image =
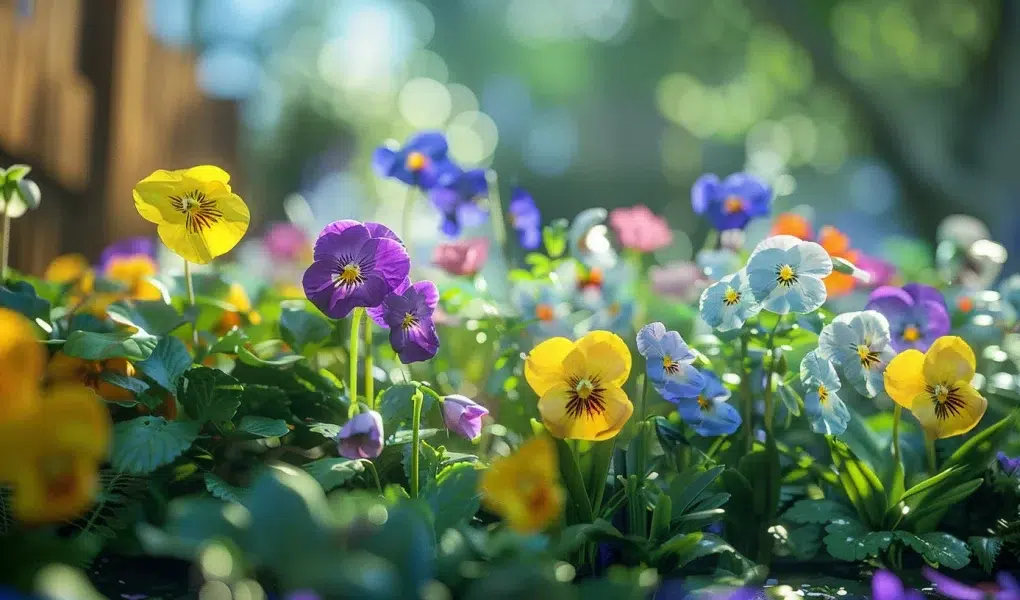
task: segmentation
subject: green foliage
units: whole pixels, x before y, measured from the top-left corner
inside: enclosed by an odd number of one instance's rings
[[[322,343],[328,338],[332,330],[330,323],[318,313],[306,309],[304,302],[284,302],[282,306],[282,312],[280,317],[279,326],[282,339],[290,346],[301,352],[305,351],[306,346]]]
[[[114,469],[118,472],[133,474],[146,474],[171,463],[191,446],[198,436],[200,425],[192,421],[168,421],[161,417],[144,416],[118,423],[114,427],[111,463]]]
[[[982,568],[988,574],[992,573],[997,558],[1002,548],[1002,542],[1000,538],[996,537],[989,537],[973,536],[967,539],[969,545]]]
[[[157,344],[148,358],[136,364],[136,368],[165,389],[176,395],[178,390],[178,382],[180,378],[192,365],[192,358],[183,342],[173,337],[163,337]]]
[[[205,367],[197,367],[186,372],[178,384],[178,396],[184,408],[193,419],[199,423],[211,422],[218,423],[229,421],[234,415],[241,403],[242,388],[237,380],[219,370]]]
[[[470,521],[479,509],[481,496],[478,490],[479,470],[475,465],[465,462],[459,462],[443,468],[435,477],[435,483],[424,490],[422,496],[428,503],[434,516],[434,530],[439,535],[458,524]]]
[[[153,352],[158,343],[158,338],[141,329],[134,332],[126,331],[107,333],[100,333],[84,331],[74,331],[69,334],[63,348],[64,353],[70,356],[90,360],[100,361],[115,358],[122,358],[134,361],[142,361],[148,358]]]
[[[794,523],[805,524],[824,524],[840,519],[849,521],[854,518],[851,511],[843,505],[830,500],[820,499],[821,500],[805,499],[797,502],[783,514],[783,518]]]
[[[309,473],[326,493],[346,484],[365,470],[364,462],[360,460],[355,460],[339,457],[337,458],[325,458],[305,464],[302,468]]]

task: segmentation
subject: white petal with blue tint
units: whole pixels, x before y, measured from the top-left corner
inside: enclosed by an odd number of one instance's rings
[[[726,276],[703,292],[699,306],[702,319],[711,326],[723,331],[728,331],[742,327],[746,320],[760,312],[762,306],[754,300],[754,295],[751,291],[746,272],[740,271],[731,275]]]

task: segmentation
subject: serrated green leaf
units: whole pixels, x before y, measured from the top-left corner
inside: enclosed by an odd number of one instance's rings
[[[798,527],[789,528],[786,540],[787,546],[794,558],[801,561],[809,560],[815,557],[821,548],[823,527],[817,524],[808,524]]]
[[[336,458],[326,458],[308,463],[302,466],[322,487],[324,491],[328,492],[343,485],[364,471],[366,467],[361,459],[355,460],[340,457]]]
[[[217,423],[228,421],[232,418],[240,404],[242,387],[237,380],[217,369],[197,367],[186,372],[178,383],[178,397],[185,410],[195,420],[202,423],[211,421]]]
[[[954,569],[959,569],[964,567],[969,563],[970,549],[966,543],[949,534],[941,532],[931,532],[918,536],[905,531],[895,532],[897,538],[916,551],[930,564],[935,567],[944,566]]]
[[[172,462],[190,447],[199,434],[200,424],[193,421],[177,421],[169,422],[161,417],[145,416],[115,424],[114,429],[111,462],[114,469],[121,472],[137,474],[146,474]]]
[[[137,394],[141,394],[148,390],[149,386],[146,382],[139,379],[123,375],[114,371],[106,370],[99,375],[101,380],[122,388]]]
[[[305,302],[301,301],[284,302],[281,308],[282,310],[279,322],[281,336],[286,343],[300,352],[309,344],[318,344],[328,339],[332,331],[329,321],[318,314],[305,310]]]
[[[848,561],[861,561],[872,556],[876,556],[890,545],[894,538],[894,532],[885,531],[877,532],[871,532],[859,522],[851,519],[836,519],[826,526],[826,535],[823,540],[829,554],[838,559]]]
[[[251,415],[245,415],[241,420],[237,427],[237,431],[243,432],[263,438],[276,437],[280,437],[285,435],[290,432],[285,420]]]
[[[481,496],[478,487],[480,472],[472,463],[460,462],[442,469],[436,477],[434,485],[426,486],[424,496],[433,512],[435,529],[437,536],[460,523],[470,521],[479,509]]]
[[[75,331],[69,334],[63,348],[63,352],[69,356],[90,360],[100,361],[115,358],[123,358],[133,361],[143,361],[151,355],[158,342],[158,338],[140,329],[133,333],[125,331],[109,333],[101,333],[82,331]]]
[[[342,427],[341,425],[329,423],[322,423],[318,422],[309,424],[309,430],[312,432],[317,433],[330,440],[335,440]]]
[[[996,560],[1002,548],[1002,540],[998,537],[983,537],[973,536],[968,539],[968,543],[972,549],[982,568],[988,574],[992,574]]]
[[[174,337],[167,336],[159,340],[152,353],[147,359],[136,364],[136,368],[149,377],[165,389],[176,395],[177,391],[177,384],[180,378],[192,365],[192,358],[185,345],[182,341]]]
[[[241,503],[248,490],[246,490],[229,484],[221,478],[211,473],[204,473],[204,481],[206,489],[213,497],[227,501]]]
[[[841,504],[831,500],[821,499],[817,500],[811,499],[804,499],[798,501],[781,516],[785,519],[800,524],[822,524],[829,523],[836,519],[844,519],[849,520],[854,517],[851,510]]]

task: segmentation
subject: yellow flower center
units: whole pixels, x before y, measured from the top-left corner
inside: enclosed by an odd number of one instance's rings
[[[169,200],[172,207],[185,215],[186,229],[188,233],[194,234],[210,228],[225,216],[217,207],[215,201],[207,196],[204,192],[197,190],[192,190],[178,196],[169,196]]]
[[[880,356],[878,352],[874,351],[866,344],[861,344],[856,347],[856,351],[859,357],[862,366],[868,369],[872,369],[874,367],[880,362]]]
[[[724,200],[723,207],[723,211],[727,214],[734,214],[744,210],[744,203],[742,198],[735,195],[731,195]]]
[[[697,396],[697,401],[699,408],[703,411],[709,411],[711,407],[711,402],[702,395]]]
[[[945,420],[952,416],[956,416],[960,414],[965,406],[965,403],[958,387],[954,385],[944,384],[940,383],[935,385],[927,385],[925,389],[931,398],[934,405],[934,410],[936,417],[940,420]]]
[[[407,312],[404,316],[401,323],[401,329],[406,330],[419,324],[419,318],[414,314]]]
[[[723,301],[726,306],[732,306],[738,303],[741,299],[741,295],[738,291],[731,287],[727,287],[724,293],[723,297]]]
[[[920,331],[915,326],[911,325],[905,328],[902,334],[903,339],[908,342],[914,342],[921,338]]]
[[[784,264],[776,268],[776,279],[779,284],[785,287],[789,287],[798,282],[798,277],[794,268],[788,264]]]
[[[819,384],[818,391],[819,403],[824,406],[828,402],[829,392],[824,384]]]
[[[364,279],[361,273],[361,268],[359,264],[355,263],[348,263],[334,276],[334,280],[338,285],[354,286],[363,283]]]
[[[412,151],[406,156],[405,165],[407,169],[413,172],[417,172],[423,170],[428,164],[428,158],[422,152]]]
[[[608,311],[611,316],[616,316],[620,314],[621,308],[619,302],[614,302],[608,307]]]
[[[680,369],[680,363],[674,361],[672,357],[668,354],[663,356],[662,362],[663,368],[666,373],[673,374],[677,373]]]
[[[577,420],[583,415],[592,418],[606,411],[605,397],[606,390],[602,385],[598,376],[588,377],[578,377],[574,376],[567,381],[571,388],[568,392],[568,400],[566,410],[568,416]]]
[[[535,309],[535,316],[541,321],[548,322],[554,320],[554,311],[552,307],[548,304],[538,304]]]

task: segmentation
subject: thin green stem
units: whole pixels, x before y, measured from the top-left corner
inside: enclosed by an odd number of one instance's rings
[[[3,230],[2,253],[2,258],[0,258],[0,283],[5,283],[6,281],[9,262],[10,235],[11,229],[11,218],[5,211],[3,218]]]
[[[765,407],[764,422],[766,433],[771,436],[773,431],[774,405],[772,394],[772,378],[775,368],[774,343],[774,338],[783,317],[781,315],[767,338],[766,351],[770,359],[766,374],[765,386],[763,395]]]
[[[376,468],[374,464],[371,460],[365,460],[363,464],[367,464],[370,471],[373,477],[376,486],[381,496],[383,493],[383,488]]]
[[[357,397],[359,348],[360,332],[360,327],[365,309],[361,307],[356,307],[353,312],[351,323],[348,360],[349,368],[348,393],[351,409],[351,415],[360,413],[360,409]]]
[[[401,228],[401,236],[409,257],[411,253],[411,235],[413,211],[418,192],[416,186],[408,186],[404,201]]]
[[[937,466],[937,457],[934,443],[934,439],[928,438],[926,436],[926,450],[929,474],[929,475],[933,476],[938,473]]]
[[[741,375],[740,390],[743,401],[741,407],[743,411],[743,424],[745,429],[746,451],[749,454],[753,449],[754,434],[753,433],[753,406],[754,402],[753,395],[751,391],[749,376],[747,372],[747,356],[749,340],[747,334],[742,334],[740,341],[740,369]]]
[[[413,405],[412,438],[412,447],[410,483],[411,486],[410,495],[412,499],[418,498],[419,492],[419,466],[420,444],[420,430],[421,414],[423,402],[423,395],[420,389],[415,392],[412,398]]]
[[[647,406],[649,389],[647,374],[640,377],[642,388],[638,410],[639,419],[637,423],[638,429],[637,434],[637,454],[635,457],[635,470],[638,477],[638,487],[640,488],[643,484],[647,468],[647,449],[648,443],[647,434],[650,428],[645,420]]]
[[[900,445],[899,441],[900,425],[902,409],[901,405],[897,403],[894,408],[892,434],[892,451],[894,463],[895,464],[900,462]]]
[[[506,240],[506,232],[502,206],[498,183],[498,174],[492,169],[486,171],[490,208],[490,218],[496,243],[501,250],[505,248]]]
[[[365,394],[367,403],[372,410],[376,410],[376,399],[374,391],[374,367],[373,348],[372,321],[366,312],[364,319],[365,363],[364,369],[365,373],[364,382],[365,380]]]
[[[714,249],[717,244],[719,240],[720,235],[718,230],[711,228],[707,233],[701,249],[704,250],[710,250]]]
[[[191,265],[190,261],[184,260],[184,274],[189,308],[193,309],[196,303]],[[192,321],[193,343],[193,347],[196,352],[199,345],[199,333],[197,327],[197,313]]]

